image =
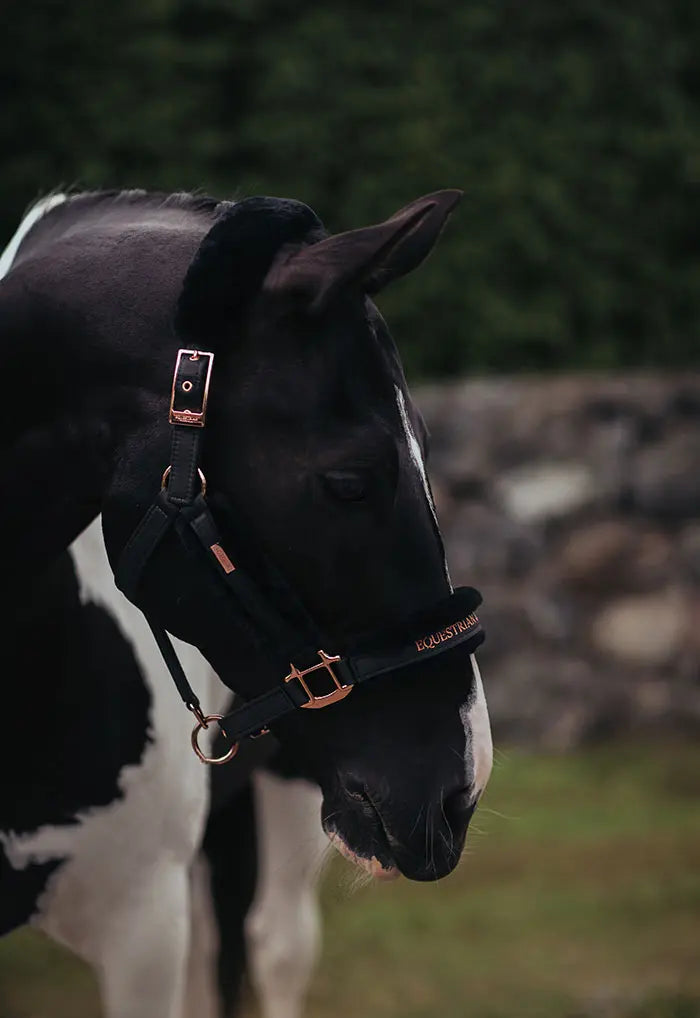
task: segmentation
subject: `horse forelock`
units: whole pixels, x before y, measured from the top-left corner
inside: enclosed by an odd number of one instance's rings
[[[176,330],[185,339],[192,342],[205,337],[211,342],[211,336],[229,332],[233,321],[247,301],[256,294],[275,256],[284,244],[313,243],[327,235],[322,222],[309,206],[297,200],[258,196],[227,204],[220,216],[203,239],[187,272],[178,302],[175,323]]]

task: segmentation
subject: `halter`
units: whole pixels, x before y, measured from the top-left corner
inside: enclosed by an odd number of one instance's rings
[[[166,631],[144,613],[180,696],[198,721],[192,733],[192,745],[199,758],[206,763],[223,763],[235,757],[241,739],[265,734],[273,723],[296,709],[322,709],[347,697],[356,685],[436,656],[458,646],[470,654],[484,641],[483,630],[474,611],[482,599],[474,588],[458,587],[451,595],[401,624],[401,628],[386,627],[378,637],[366,639],[357,651],[342,656],[327,653],[321,648],[329,645],[286,580],[266,561],[265,570],[273,577],[274,601],[226,552],[206,497],[207,483],[199,465],[214,354],[194,349],[179,349],[174,373],[169,412],[172,433],[171,460],[163,475],[160,492],[125,545],[115,572],[115,584],[135,604],[143,572],[164,536],[172,530],[199,566],[215,597],[227,596],[237,623],[244,625],[252,636],[278,660],[282,654],[291,664],[283,682],[225,715],[204,715]],[[207,757],[198,746],[198,734],[215,720],[231,746],[221,757]]]

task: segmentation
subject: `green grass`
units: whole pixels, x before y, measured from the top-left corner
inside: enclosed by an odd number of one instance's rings
[[[340,859],[331,866],[324,883],[324,958],[312,983],[307,1018],[585,1018],[700,1018],[700,748],[680,743],[666,746],[618,746],[566,756],[530,755],[514,751],[500,753],[462,864],[453,875],[436,885],[418,885],[403,881],[354,889],[353,871]],[[23,931],[0,943],[0,1018],[93,1018],[99,1013],[91,980],[83,968],[37,936]],[[258,1013],[251,1003],[248,1018]]]

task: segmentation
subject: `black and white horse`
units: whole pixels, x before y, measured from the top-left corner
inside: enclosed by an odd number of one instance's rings
[[[5,574],[12,577],[15,606],[4,618],[6,647],[16,638],[22,614],[69,543],[101,510],[110,561],[116,565],[158,489],[169,453],[168,399],[177,346],[214,350],[218,361],[209,399],[211,419],[203,461],[222,542],[252,574],[270,559],[343,658],[370,631],[402,632],[407,618],[440,618],[444,627],[413,642],[425,656],[361,686],[343,685],[345,700],[323,711],[297,710],[272,724],[275,734],[303,773],[323,790],[323,828],[342,851],[375,875],[433,880],[451,871],[459,859],[469,819],[491,771],[491,743],[483,691],[474,659],[439,645],[461,639],[465,624],[426,610],[452,592],[423,464],[423,427],[410,399],[387,328],[367,295],[415,267],[429,252],[458,196],[446,191],[416,201],[383,224],[329,238],[309,208],[285,199],[247,199],[235,204],[181,195],[167,197],[130,192],[56,198],[19,245],[0,287],[0,333],[6,370],[2,528]],[[10,664],[4,698],[17,722],[4,742],[6,772],[18,775],[3,804],[4,885],[14,905],[5,925],[25,922],[41,892],[50,893],[60,878],[70,890],[69,863],[50,879],[67,844],[78,834],[88,846],[104,806],[122,800],[159,814],[162,841],[131,840],[124,824],[124,859],[151,854],[161,862],[145,883],[133,882],[124,898],[95,885],[109,916],[101,935],[112,967],[120,957],[130,978],[103,987],[111,1014],[157,1013],[137,1005],[145,977],[139,963],[154,940],[163,943],[161,965],[147,974],[181,997],[187,938],[183,916],[167,909],[181,882],[180,856],[191,850],[168,825],[184,803],[201,810],[205,798],[196,783],[177,788],[178,803],[151,800],[143,764],[152,748],[142,738],[130,739],[125,717],[146,716],[149,706],[126,661],[119,691],[55,684],[51,644],[21,672]],[[255,639],[222,597],[211,598],[194,564],[172,533],[149,559],[137,601],[152,620],[184,641],[179,650],[187,671],[196,646],[229,688],[252,700],[279,681]],[[80,766],[61,742],[66,718],[83,722]],[[180,758],[186,717],[161,752]],[[71,899],[64,913],[80,926],[81,901]],[[134,922],[137,906],[150,916],[144,927]],[[262,581],[269,600],[277,592]]]

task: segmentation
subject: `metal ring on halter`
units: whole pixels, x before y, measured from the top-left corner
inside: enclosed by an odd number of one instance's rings
[[[221,720],[224,716],[220,714],[212,714],[204,717],[196,726],[192,731],[191,740],[192,746],[196,755],[202,762],[210,764],[224,764],[231,760],[236,754],[239,748],[239,743],[234,743],[225,755],[218,757],[207,757],[200,748],[198,742],[198,735],[202,728],[207,729],[210,722]]]
[[[207,484],[206,479],[201,469],[198,468],[198,473],[201,484],[201,495],[206,496]],[[165,489],[167,486],[167,480],[171,471],[171,466],[169,465],[165,470],[162,476],[161,483],[161,489]]]

